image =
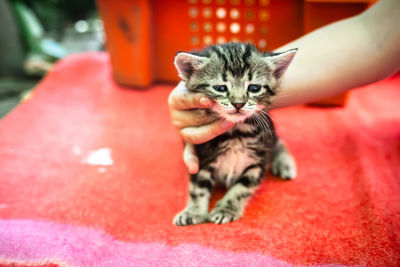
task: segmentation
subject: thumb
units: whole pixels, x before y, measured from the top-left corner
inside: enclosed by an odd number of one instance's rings
[[[185,143],[185,145],[183,153],[183,159],[186,166],[190,174],[196,174],[199,170],[199,161],[194,148],[194,145],[189,143]]]

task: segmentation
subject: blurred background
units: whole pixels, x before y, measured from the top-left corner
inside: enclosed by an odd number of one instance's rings
[[[88,51],[99,51],[104,49],[104,38],[101,21],[98,16],[94,0],[42,0],[38,1],[22,0],[0,0],[0,49],[1,53],[0,62],[0,118],[6,114],[22,100],[31,90],[56,61],[72,53]]]
[[[272,50],[313,30],[334,21],[360,13],[375,2],[375,0],[167,0],[37,0],[0,0],[0,52],[0,119],[29,94],[36,84],[52,67],[55,62],[73,53],[104,50],[106,37],[114,78],[119,84],[138,89],[148,88],[154,82],[177,82],[178,78],[172,61],[177,51],[201,50],[204,46],[232,41],[242,41],[254,43],[260,50]],[[344,98],[340,97],[333,102],[343,104]]]

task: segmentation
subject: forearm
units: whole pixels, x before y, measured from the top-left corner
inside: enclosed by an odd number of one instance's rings
[[[398,14],[400,14],[400,0],[382,0],[363,14],[328,25],[309,34],[278,49],[278,51],[282,51],[297,47],[299,50],[283,78],[280,91],[272,102],[274,108],[305,103],[329,97],[346,91],[384,78],[396,72],[400,66],[400,33],[398,27]]]

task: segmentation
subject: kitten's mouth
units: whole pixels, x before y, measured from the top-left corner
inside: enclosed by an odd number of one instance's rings
[[[230,115],[247,115],[245,113],[240,110],[236,111],[234,111],[227,113]]]
[[[240,122],[245,121],[248,117],[248,116],[245,112],[239,111],[232,111],[234,112],[230,112],[226,115],[228,115],[226,119],[233,122]]]

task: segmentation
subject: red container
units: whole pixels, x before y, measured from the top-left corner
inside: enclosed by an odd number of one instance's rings
[[[303,34],[333,21],[356,14],[365,9],[372,0],[111,0],[97,0],[98,9],[104,23],[107,48],[110,54],[114,77],[117,82],[124,85],[140,87],[150,86],[153,81],[179,81],[178,76],[173,64],[174,57],[178,51],[198,50],[210,44],[232,41],[246,41],[254,43],[260,50],[272,50],[299,37]],[[345,97],[342,96],[333,101],[334,104],[344,104]]]
[[[136,86],[145,86],[150,85],[152,81],[178,81],[177,73],[173,65],[174,57],[178,51],[187,51],[200,49],[207,45],[237,40],[254,42],[261,50],[271,50],[300,36],[303,32],[303,0],[297,0],[169,0],[155,0],[151,1],[141,0],[97,0],[98,8],[105,27],[107,48],[110,54],[116,81],[122,84]]]

